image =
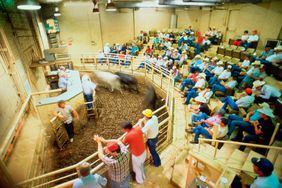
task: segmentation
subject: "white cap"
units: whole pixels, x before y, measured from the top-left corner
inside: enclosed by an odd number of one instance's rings
[[[233,67],[230,65],[228,65],[227,68],[230,69]]]

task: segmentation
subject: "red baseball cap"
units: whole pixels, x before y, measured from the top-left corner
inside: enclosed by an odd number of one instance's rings
[[[116,151],[119,147],[119,145],[115,142],[110,142],[108,143],[107,144],[107,149],[111,152],[112,152]]]
[[[249,95],[252,94],[252,89],[250,88],[246,88],[245,91],[245,93]]]

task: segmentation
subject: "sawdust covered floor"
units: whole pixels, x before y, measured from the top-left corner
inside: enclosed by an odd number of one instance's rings
[[[144,108],[143,103],[145,91],[144,83],[139,83],[139,93],[133,92],[123,91],[122,95],[119,91],[109,92],[107,89],[99,87],[96,93],[98,101],[99,118],[93,119],[95,118],[90,119],[87,123],[76,123],[75,128],[75,135],[73,143],[68,143],[64,150],[60,151],[55,145],[49,146],[50,149],[48,153],[51,164],[48,171],[56,170],[62,168],[75,164],[90,155],[97,151],[97,144],[93,140],[93,135],[98,134],[102,136],[107,139],[120,137],[123,134],[119,126],[120,122],[125,120],[129,120],[133,123],[136,123],[142,116],[141,112]],[[163,105],[164,101],[163,101],[158,97],[157,105],[156,106],[157,108]]]

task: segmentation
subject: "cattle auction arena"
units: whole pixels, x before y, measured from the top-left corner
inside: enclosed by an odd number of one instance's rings
[[[119,137],[123,134],[119,126],[122,121],[127,120],[131,121],[134,125],[142,116],[142,111],[146,108],[144,105],[144,99],[146,91],[146,86],[150,84],[143,79],[138,81],[138,86],[139,92],[124,90],[122,94],[118,91],[111,92],[107,89],[99,86],[96,92],[96,103],[98,111],[98,116],[88,119],[85,113],[85,110],[77,111],[80,115],[80,122],[75,121],[74,128],[75,126],[75,132],[74,141],[71,143],[67,143],[61,151],[57,146],[55,140],[52,135],[53,134],[51,130],[47,130],[49,139],[44,150],[44,165],[45,173],[60,169],[77,163],[89,156],[97,151],[97,143],[93,141],[93,135],[97,134],[100,135],[106,139],[115,139]],[[161,97],[159,95],[156,104],[156,109],[164,105],[166,101]]]

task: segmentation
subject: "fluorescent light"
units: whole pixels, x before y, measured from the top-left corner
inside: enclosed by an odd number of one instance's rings
[[[31,0],[23,0],[25,1],[21,1],[19,4],[18,2],[17,8],[21,10],[39,10],[41,7],[37,1]]]

